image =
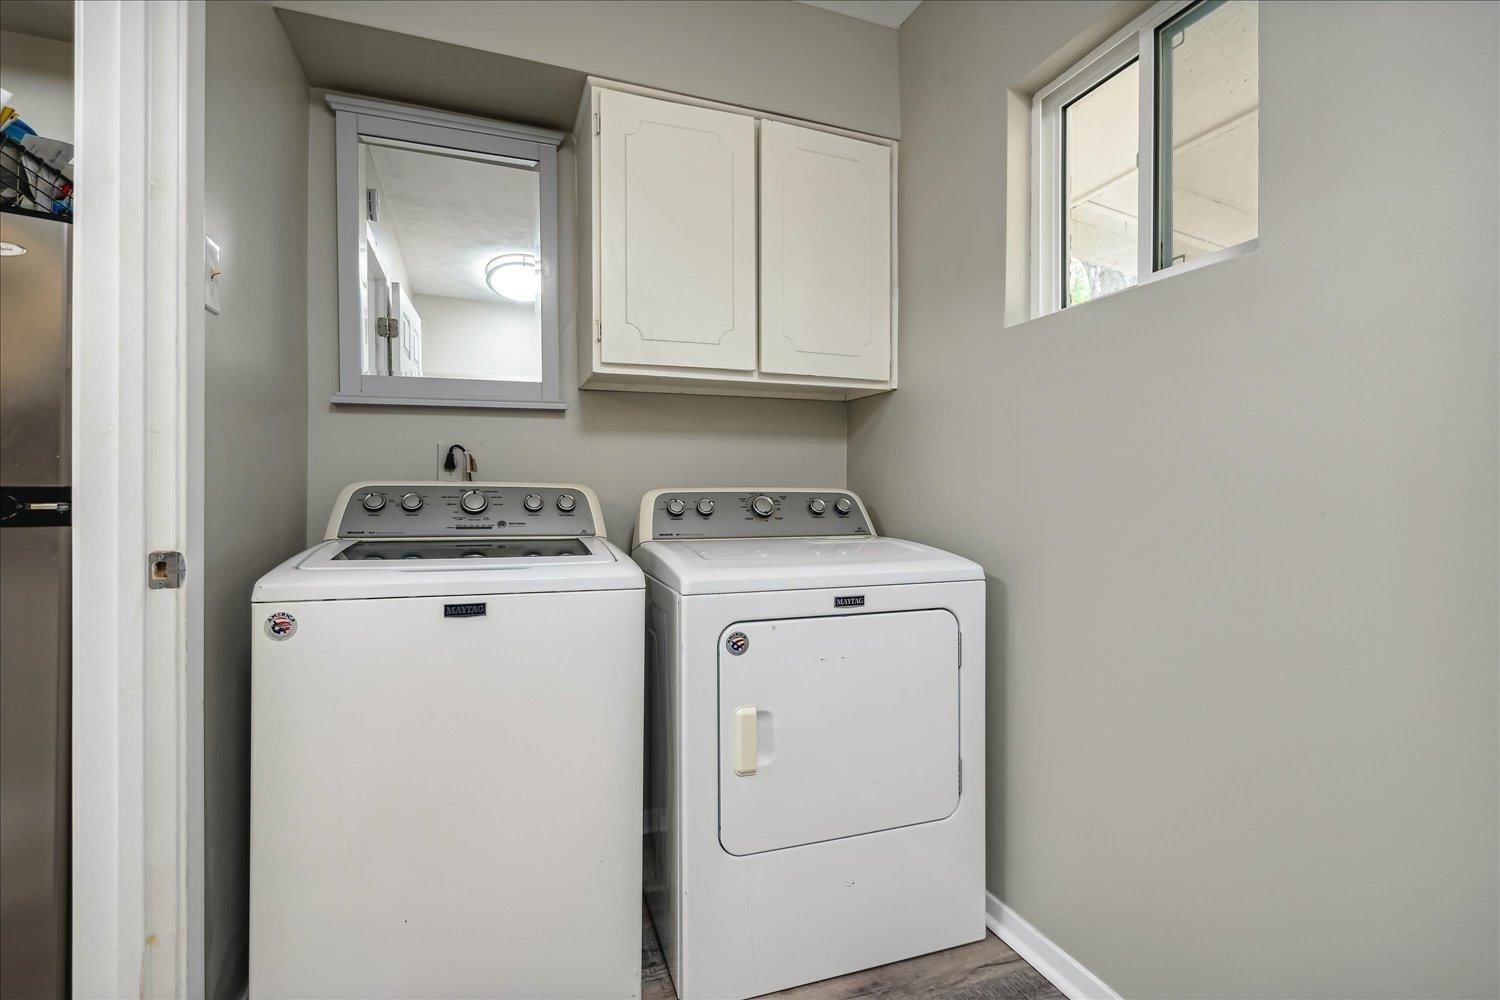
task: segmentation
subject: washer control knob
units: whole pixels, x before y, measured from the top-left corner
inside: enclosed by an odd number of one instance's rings
[[[824,514],[827,508],[827,503],[822,497],[814,497],[808,501],[808,509],[811,514],[815,516],[819,516]]]
[[[463,511],[470,514],[478,514],[484,512],[489,504],[488,498],[481,492],[477,490],[469,490],[462,493],[460,500],[460,506]]]
[[[528,493],[524,498],[523,505],[526,510],[531,513],[537,513],[541,511],[543,507],[543,499],[539,494],[533,493]]]
[[[763,519],[771,517],[774,512],[775,506],[773,501],[769,496],[763,495],[759,495],[752,500],[751,509],[754,515]]]
[[[715,504],[714,500],[707,498],[701,498],[696,505],[696,510],[699,515],[706,517],[711,516],[715,508]]]
[[[684,501],[679,498],[670,498],[666,503],[665,508],[668,514],[674,518],[680,517],[685,513],[686,505]]]
[[[362,505],[364,509],[370,512],[377,512],[381,510],[386,506],[387,500],[383,494],[373,493],[369,493],[362,499]]]
[[[405,493],[400,500],[400,505],[402,509],[408,512],[415,512],[420,510],[424,506],[424,501],[422,497],[415,493]]]
[[[556,505],[558,510],[565,513],[572,512],[576,506],[576,499],[572,494],[564,493],[557,498]]]
[[[848,497],[840,497],[835,502],[834,507],[838,515],[845,516],[852,512],[853,507],[852,502]]]

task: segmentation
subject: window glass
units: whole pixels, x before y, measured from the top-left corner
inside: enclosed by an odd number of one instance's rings
[[[1137,167],[1139,140],[1139,64],[1134,60],[1063,108],[1064,230],[1062,306],[1080,303],[1136,284],[1139,258],[1139,197]]]
[[[1157,92],[1157,180],[1156,267],[1161,268],[1251,240],[1258,235],[1258,5],[1252,0],[1204,0],[1162,26],[1156,32]]]

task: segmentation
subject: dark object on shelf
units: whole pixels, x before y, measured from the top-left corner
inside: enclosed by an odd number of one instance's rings
[[[0,206],[30,210],[69,220],[72,216],[72,181],[67,175],[48,165],[8,134],[0,138]]]

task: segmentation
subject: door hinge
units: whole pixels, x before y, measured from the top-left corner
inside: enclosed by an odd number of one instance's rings
[[[185,558],[181,552],[168,550],[159,550],[150,552],[148,559],[148,589],[176,589],[181,587],[186,574]]]
[[[601,134],[601,116],[599,112],[595,112],[593,116],[593,133],[596,137]]]
[[[396,339],[400,336],[399,319],[395,317],[376,317],[376,333],[378,337],[389,339]]]

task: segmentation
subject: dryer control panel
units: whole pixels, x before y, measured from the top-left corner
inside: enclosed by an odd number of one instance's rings
[[[872,537],[875,533],[861,500],[849,490],[833,489],[746,488],[742,489],[690,488],[652,491],[643,498],[636,538],[637,543],[652,540],[730,538],[834,536]]]
[[[562,484],[524,484],[481,482],[418,482],[353,484],[340,494],[324,538],[567,537],[604,536],[603,521],[595,494],[586,487]]]

